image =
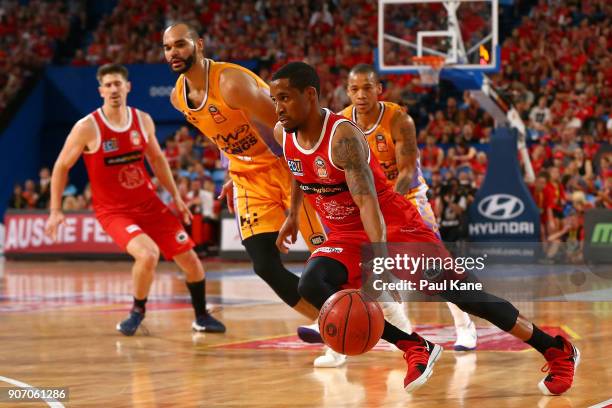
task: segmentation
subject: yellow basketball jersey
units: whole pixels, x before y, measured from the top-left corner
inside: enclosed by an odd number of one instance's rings
[[[189,107],[187,97],[188,91],[185,77],[181,73],[175,85],[175,92],[178,107],[188,121],[214,142],[230,161],[229,168],[231,172],[243,173],[256,171],[269,166],[279,160],[282,155],[282,147],[274,140],[273,129],[266,125],[251,121],[242,110],[230,108],[224,101],[220,93],[219,84],[220,74],[224,69],[231,68],[241,70],[253,78],[259,86],[269,92],[269,87],[262,79],[247,69],[235,64],[213,61],[206,58],[205,66],[208,76],[206,94],[201,105],[196,108]]]
[[[398,175],[397,163],[395,153],[395,146],[392,134],[392,127],[391,122],[394,115],[402,110],[401,106],[391,102],[379,101],[380,111],[379,115],[374,125],[368,129],[363,130],[371,150],[378,159],[390,185],[394,186]],[[422,175],[419,158],[417,158],[416,168],[410,190],[406,196],[411,197],[420,192],[424,192],[428,189],[426,183]],[[345,117],[357,123],[357,112],[353,105],[349,105],[340,113]]]

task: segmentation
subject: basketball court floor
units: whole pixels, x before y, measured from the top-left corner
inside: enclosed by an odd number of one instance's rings
[[[302,343],[295,336],[296,325],[309,323],[278,300],[267,286],[250,272],[248,263],[207,263],[209,303],[228,327],[227,334],[192,334],[190,326],[193,317],[187,289],[172,263],[161,263],[153,287],[144,326],[134,337],[125,337],[114,330],[116,323],[125,316],[130,306],[131,279],[128,262],[28,262],[4,261],[0,267],[0,389],[8,387],[68,388],[69,401],[29,402],[3,401],[0,407],[393,407],[565,407],[612,406],[612,341],[612,302],[521,303],[517,305],[523,313],[551,332],[566,334],[583,352],[574,387],[563,397],[545,397],[540,394],[537,384],[545,374],[539,371],[545,361],[538,353],[481,320],[476,320],[480,337],[478,352],[460,353],[453,352],[454,331],[449,313],[444,305],[432,303],[409,304],[408,309],[413,323],[424,336],[446,347],[428,383],[412,395],[406,395],[402,385],[406,366],[401,353],[382,343],[365,355],[349,358],[347,365],[339,369],[313,368],[312,361],[321,351],[321,347]],[[290,267],[297,272],[302,265],[295,264]]]

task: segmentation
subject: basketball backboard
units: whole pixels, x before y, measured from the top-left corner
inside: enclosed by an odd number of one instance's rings
[[[484,72],[499,72],[498,15],[498,0],[378,0],[378,47],[376,53],[377,68],[383,73],[416,73],[420,69],[412,58],[424,56],[440,56],[445,58],[445,68]]]

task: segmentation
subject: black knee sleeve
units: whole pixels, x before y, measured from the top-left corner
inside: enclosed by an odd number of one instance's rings
[[[281,260],[279,251],[275,244],[278,234],[276,231],[271,233],[264,233],[255,235],[244,240],[243,243],[252,261],[255,273],[264,280],[285,303],[293,307],[299,302],[298,285],[299,278],[284,267]]]
[[[475,316],[485,319],[506,332],[510,331],[516,323],[519,312],[510,302],[483,291],[447,291],[441,295],[446,300],[456,305],[463,311]]]
[[[320,309],[328,298],[341,289],[342,285],[347,282],[348,274],[346,267],[341,263],[335,259],[324,257],[316,257],[309,261],[299,281],[298,292],[303,298],[316,307]]]

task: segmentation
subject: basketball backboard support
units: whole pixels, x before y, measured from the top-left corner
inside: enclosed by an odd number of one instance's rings
[[[413,57],[432,56],[440,56],[445,58],[445,69],[485,72],[499,72],[498,15],[498,0],[378,0],[378,41],[375,60],[380,73],[417,73],[420,67],[413,61]]]

